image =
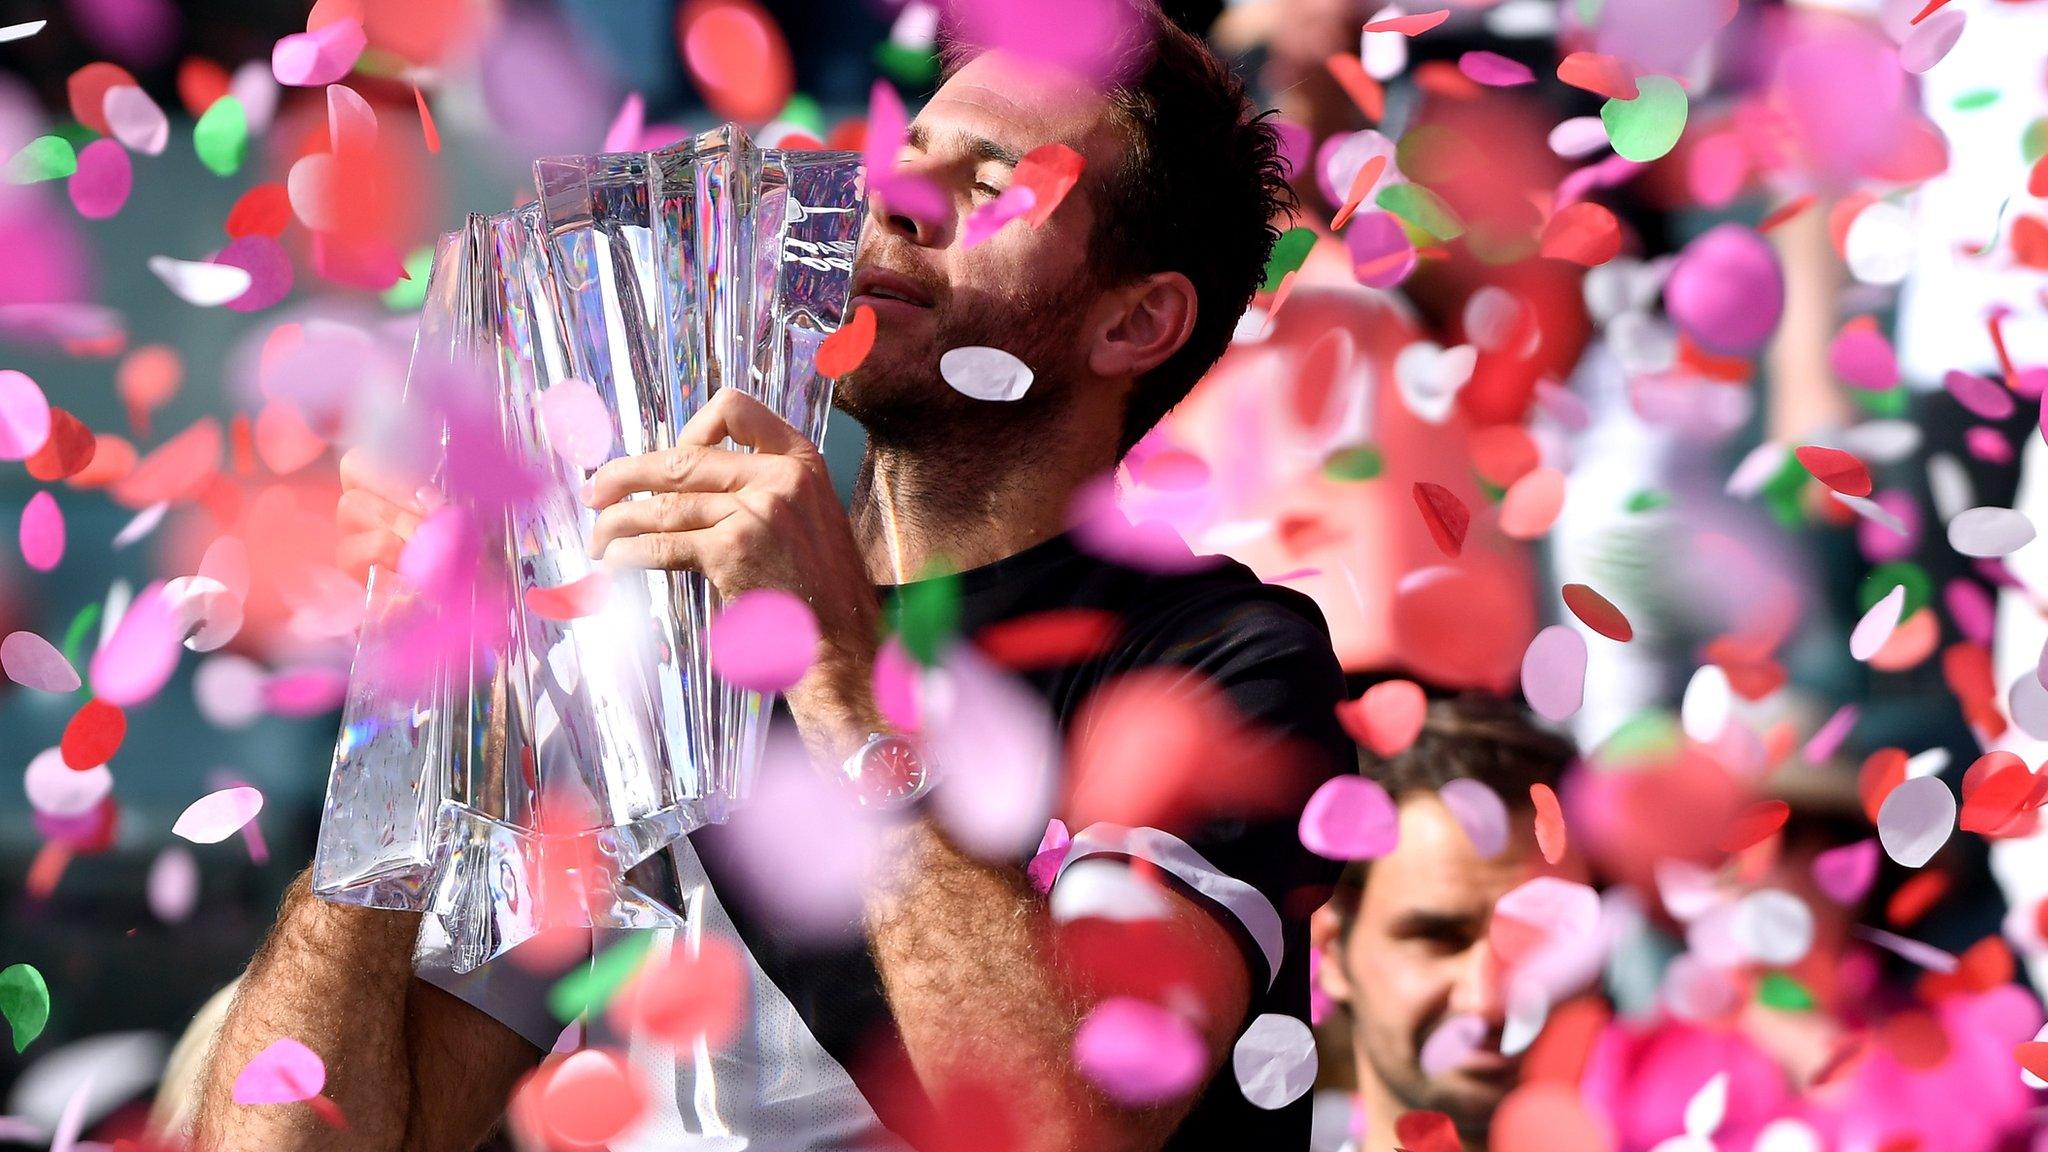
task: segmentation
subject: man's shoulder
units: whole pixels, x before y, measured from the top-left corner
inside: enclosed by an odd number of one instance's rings
[[[1158,577],[1147,585],[1128,619],[1133,639],[1183,663],[1207,663],[1207,659],[1227,656],[1269,658],[1295,657],[1313,665],[1326,665],[1331,676],[1341,679],[1327,620],[1315,600],[1300,591],[1262,581],[1250,568],[1234,560],[1218,557],[1218,563],[1190,572]]]

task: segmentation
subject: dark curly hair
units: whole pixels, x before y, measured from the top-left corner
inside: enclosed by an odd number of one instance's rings
[[[1131,63],[1106,93],[1111,112],[1128,139],[1122,164],[1093,186],[1099,207],[1089,241],[1098,282],[1113,287],[1162,270],[1186,274],[1197,294],[1196,316],[1190,337],[1175,354],[1133,383],[1117,449],[1120,458],[1179,403],[1225,351],[1237,323],[1260,285],[1279,231],[1278,222],[1296,207],[1270,114],[1254,109],[1243,81],[1197,37],[1176,26],[1151,0],[1125,0],[1138,14]],[[944,48],[948,75],[981,49],[953,39]]]

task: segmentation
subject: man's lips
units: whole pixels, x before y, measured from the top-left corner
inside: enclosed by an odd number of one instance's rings
[[[865,298],[870,302],[889,301],[924,308],[932,307],[933,294],[916,280],[886,269],[870,266],[857,271],[852,282],[852,297]]]

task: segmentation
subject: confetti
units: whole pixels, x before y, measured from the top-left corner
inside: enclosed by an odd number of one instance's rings
[[[1301,1097],[1314,1083],[1317,1067],[1314,1035],[1306,1023],[1291,1016],[1267,1012],[1257,1017],[1238,1039],[1232,1050],[1232,1066],[1236,1081],[1247,1100],[1264,1109],[1278,1109]]]
[[[1477,363],[1477,349],[1470,345],[1460,345],[1447,349],[1427,340],[1405,346],[1396,356],[1394,370],[1397,389],[1405,406],[1417,418],[1427,423],[1440,424],[1446,420],[1458,393],[1470,380]]]
[[[962,228],[962,248],[973,248],[991,238],[1004,224],[1027,214],[1036,202],[1036,194],[1028,187],[1013,185],[990,202],[977,208],[970,214]]]
[[[1828,357],[1830,369],[1842,381],[1856,387],[1879,392],[1894,388],[1900,382],[1900,372],[1894,349],[1879,328],[1874,317],[1860,316],[1846,323],[1830,343]]]
[[[1771,246],[1753,231],[1736,224],[1724,222],[1687,244],[1665,283],[1664,294],[1669,316],[1688,336],[1708,351],[1729,355],[1747,355],[1762,347],[1776,328],[1783,308],[1784,282],[1778,259]]]
[[[1124,1107],[1141,1108],[1184,1097],[1200,1085],[1209,1058],[1201,1036],[1178,1013],[1144,1000],[1118,995],[1100,1000],[1079,1027],[1072,1044],[1076,1067],[1109,1098]]]
[[[1568,119],[1557,124],[1547,136],[1547,145],[1554,153],[1566,159],[1582,159],[1606,148],[1608,143],[1605,126],[1598,117],[1583,116]]]
[[[1421,686],[1412,680],[1394,679],[1371,685],[1358,699],[1340,703],[1335,711],[1350,737],[1383,759],[1389,759],[1410,748],[1426,722],[1428,699]]]
[[[1547,466],[1532,470],[1509,486],[1501,502],[1499,521],[1501,531],[1512,539],[1535,540],[1548,532],[1562,511],[1566,495],[1566,477],[1562,471]]]
[[[1478,779],[1462,778],[1447,782],[1437,791],[1440,798],[1480,855],[1489,859],[1497,856],[1507,848],[1509,828],[1508,810],[1499,794]]]
[[[1530,785],[1530,796],[1535,815],[1534,830],[1540,853],[1548,864],[1556,866],[1562,862],[1568,848],[1568,831],[1558,798],[1551,787],[1540,782]]]
[[[2024,514],[2012,508],[1978,507],[1965,510],[1949,521],[1948,542],[1957,552],[1974,557],[1998,557],[2008,555],[2032,541],[2036,534],[2034,526]]]
[[[1717,847],[1724,853],[1730,855],[1738,854],[1777,834],[1791,817],[1790,805],[1781,800],[1762,800],[1746,806],[1732,818],[1717,840]]]
[[[1919,941],[1903,937],[1884,930],[1857,924],[1851,928],[1856,935],[1890,951],[1927,970],[1939,973],[1953,973],[1959,966],[1958,959],[1952,954]]]
[[[1562,83],[1610,99],[1629,101],[1639,98],[1640,90],[1635,73],[1626,60],[1584,51],[1569,53],[1558,65],[1556,75]],[[1606,127],[1602,124],[1602,138],[1604,143]]]
[[[1378,122],[1385,117],[1385,93],[1382,85],[1369,74],[1360,58],[1338,52],[1324,59],[1326,69],[1356,106],[1369,121]]]
[[[298,1040],[286,1037],[273,1041],[248,1062],[237,1075],[232,1088],[232,1098],[236,1104],[250,1105],[300,1102],[319,1095],[325,1083],[325,1068],[320,1056]]]
[[[544,392],[539,402],[540,420],[552,448],[561,458],[586,471],[596,468],[610,457],[613,440],[611,412],[593,386],[584,380],[571,377],[560,380]]]
[[[1434,11],[1377,18],[1363,26],[1363,33],[1388,33],[1411,37],[1423,34],[1441,25],[1451,14],[1449,9],[1439,9]]]
[[[1317,237],[1313,229],[1297,226],[1282,233],[1276,241],[1269,258],[1260,292],[1276,292],[1285,278],[1300,268],[1317,241]]]
[[[9,679],[32,690],[60,694],[75,691],[82,685],[78,674],[61,652],[42,637],[32,632],[15,631],[0,641],[0,669]]]
[[[1921,868],[1946,844],[1956,826],[1958,808],[1955,797],[1946,784],[1936,777],[1915,777],[1904,781],[1890,791],[1879,810],[1877,822],[1879,840],[1889,858],[1907,868]]]
[[[50,998],[47,985],[41,973],[34,967],[25,963],[16,963],[0,971],[0,1015],[9,1022],[15,1052],[22,1052],[43,1030],[48,1020],[50,1009]]]
[[[103,111],[111,135],[125,149],[151,156],[160,155],[168,145],[170,127],[168,118],[160,106],[140,88],[132,85],[118,85],[108,89],[103,99]]]
[[[1023,187],[1032,192],[1032,201],[1022,216],[1033,229],[1042,227],[1079,181],[1085,162],[1081,154],[1064,144],[1053,142],[1034,148],[1023,156],[1012,173],[1012,188]]]
[[[1458,59],[1457,66],[1464,75],[1479,84],[1492,87],[1513,87],[1535,82],[1534,74],[1527,66],[1494,52],[1478,50],[1464,52]]]
[[[2048,1062],[2048,1027],[2044,1027],[2034,1040],[2017,1046],[2013,1056],[2031,1080],[2027,1081],[2027,1086],[2038,1090],[2048,1085]]]
[[[567,584],[550,587],[528,587],[524,595],[524,602],[528,610],[544,619],[564,622],[597,614],[608,603],[612,589],[611,576],[602,570],[595,570]]]
[[[181,923],[188,918],[196,906],[199,893],[200,878],[197,862],[190,852],[178,845],[171,845],[162,850],[153,862],[146,881],[146,898],[152,913],[160,921],[167,924]]]
[[[767,121],[788,103],[795,83],[792,62],[784,36],[765,10],[752,0],[690,0],[682,6],[677,18],[684,62],[712,111],[720,117],[754,124]]]
[[[0,460],[25,460],[35,455],[51,436],[53,422],[52,409],[39,386],[26,374],[13,370],[0,370]]]
[[[1455,558],[1460,554],[1470,521],[1470,512],[1457,497],[1443,486],[1429,482],[1416,482],[1412,489],[1413,498],[1436,546],[1446,557]]]
[[[1915,235],[1911,214],[1905,207],[1885,201],[1875,201],[1857,212],[1842,242],[1846,264],[1852,276],[1861,283],[1878,286],[1894,285],[1902,282],[1913,266],[1915,258]]]
[[[1354,217],[1344,230],[1343,239],[1352,263],[1353,278],[1360,284],[1369,288],[1390,289],[1397,286],[1413,272],[1418,262],[1418,254],[1405,228],[1398,218],[1387,212],[1373,211]]]
[[[1551,721],[1562,721],[1578,711],[1583,702],[1588,651],[1584,637],[1573,628],[1562,624],[1548,626],[1538,633],[1525,651],[1521,665],[1521,685],[1525,699],[1538,714]]]
[[[647,1035],[682,1048],[701,1039],[715,1050],[725,1044],[738,1028],[748,997],[748,960],[732,943],[709,933],[695,943],[695,955],[681,949],[662,957],[653,957],[640,964],[607,1007],[608,1018],[621,1034]]]
[[[420,120],[424,142],[429,154],[439,154],[441,147],[441,140],[437,125],[422,91],[415,85],[413,89],[415,97],[417,113]]]
[[[1341,231],[1368,194],[1372,192],[1389,167],[1390,157],[1382,154],[1370,156],[1358,169],[1352,179],[1340,209],[1332,219],[1330,226],[1333,231]]]
[[[1681,698],[1681,725],[1687,736],[1698,743],[1713,744],[1721,738],[1730,718],[1733,702],[1732,686],[1726,672],[1715,664],[1705,664],[1697,668],[1689,680]]]
[[[1449,242],[1464,234],[1465,229],[1454,210],[1442,197],[1417,183],[1391,183],[1381,188],[1375,199],[1376,205],[1439,242]]]
[[[1943,386],[1950,396],[1974,415],[1990,420],[2002,420],[2012,415],[2018,405],[2013,394],[2001,384],[1977,375],[1959,370],[1951,370],[1944,375]]]
[[[538,1102],[538,1113],[547,1131],[576,1147],[602,1147],[632,1126],[647,1109],[650,1097],[630,1064],[617,1055],[599,1048],[584,1048],[552,1068]]]
[[[1013,354],[997,348],[978,346],[965,346],[947,350],[940,358],[940,373],[948,384],[962,394],[978,400],[1001,402],[1017,401],[1024,396],[1033,381],[1033,371]]]
[[[1619,222],[1609,209],[1589,201],[1581,201],[1564,207],[1545,224],[1540,241],[1540,255],[1590,267],[1605,263],[1620,253],[1622,239]]]
[[[1933,68],[1952,50],[1964,31],[1967,13],[1960,9],[1944,9],[1928,18],[1918,19],[1898,47],[1900,66],[1909,73],[1922,74]]]
[[[48,20],[35,20],[0,27],[0,43],[5,43],[25,39],[38,33],[46,26]]]
[[[1446,1017],[1430,1033],[1423,1044],[1418,1057],[1419,1067],[1425,1076],[1434,1079],[1459,1068],[1486,1040],[1490,1027],[1487,1021],[1471,1013],[1458,1013]],[[1405,1121],[1417,1113],[1405,1113],[1401,1119]],[[1403,1136],[1403,1145],[1411,1144],[1410,1138]]]
[[[23,560],[33,569],[46,572],[55,569],[61,561],[65,546],[65,522],[53,496],[48,492],[37,492],[24,507],[19,528],[19,544]]]
[[[1798,896],[1783,890],[1766,888],[1745,895],[1734,905],[1730,927],[1733,941],[1747,962],[1772,966],[1791,966],[1804,959],[1813,946],[1815,923],[1812,911]]]
[[[117,706],[96,699],[89,700],[75,712],[65,728],[60,745],[61,758],[67,766],[76,772],[108,763],[117,752],[126,734],[127,724],[125,713]]]
[[[210,793],[189,805],[174,822],[173,833],[195,843],[212,844],[225,839],[254,819],[263,806],[263,795],[254,787],[238,786]]]
[[[1577,619],[1596,633],[1618,642],[1627,642],[1633,639],[1633,629],[1625,615],[1605,597],[1585,584],[1573,583],[1562,586],[1561,595],[1567,607]]]
[[[28,184],[69,177],[77,170],[77,154],[69,141],[57,136],[42,136],[31,140],[9,159],[4,171],[4,178],[14,184]]]
[[[712,670],[727,682],[752,691],[779,692],[794,686],[815,662],[821,636],[815,615],[803,600],[786,591],[761,588],[742,593],[727,604],[707,630]]]
[[[1302,844],[1317,854],[1332,860],[1374,860],[1393,851],[1398,842],[1399,820],[1396,804],[1381,784],[1362,776],[1346,775],[1327,779],[1308,800],[1299,821],[1299,834]]]
[[[1639,163],[1655,161],[1670,152],[1682,134],[1687,122],[1688,100],[1685,90],[1677,81],[1663,75],[1646,75],[1637,79],[1638,95],[1631,99],[1609,99],[1602,107],[1600,114],[1615,152],[1626,159]]]
[[[278,84],[290,87],[321,87],[335,83],[349,74],[367,45],[364,27],[358,19],[338,19],[307,32],[284,36],[274,45],[270,69]]]
[[[816,357],[816,367],[819,374],[834,379],[843,377],[859,367],[871,351],[875,339],[876,319],[872,306],[863,304],[857,307],[852,316],[820,344]]]
[[[1868,497],[1873,489],[1871,474],[1867,465],[1850,453],[1838,449],[1820,446],[1809,445],[1796,448],[1793,453],[1800,463],[1814,478],[1834,491],[1853,497]]]
[[[248,271],[228,265],[197,261],[184,261],[165,256],[152,256],[147,266],[172,292],[187,302],[202,307],[213,307],[233,301],[249,290],[253,280]]]
[[[194,142],[196,153],[204,165],[216,175],[226,177],[238,171],[246,156],[249,128],[245,110],[239,100],[231,96],[224,96],[217,100],[199,117],[194,127]]]

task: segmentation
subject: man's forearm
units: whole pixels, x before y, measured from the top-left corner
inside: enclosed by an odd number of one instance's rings
[[[248,967],[207,1064],[194,1136],[194,1152],[294,1152],[320,1149],[397,1150],[403,1147],[412,1085],[405,1025],[417,915],[332,904],[314,896],[305,873],[289,888],[275,928]],[[327,1068],[326,1094],[339,1108],[349,1128],[338,1132],[306,1104],[238,1105],[232,1101],[233,1082],[245,1065],[272,1042],[289,1037],[306,1045],[322,1058]]]

